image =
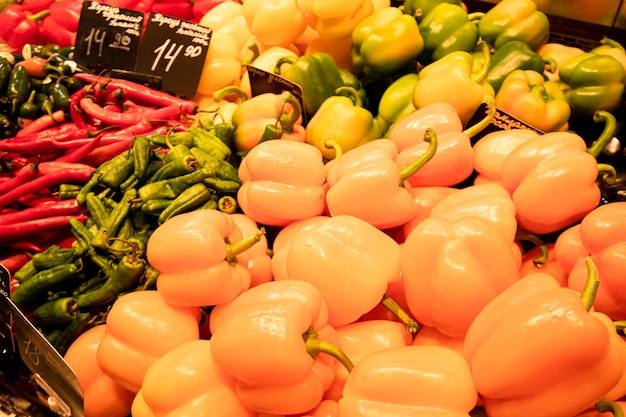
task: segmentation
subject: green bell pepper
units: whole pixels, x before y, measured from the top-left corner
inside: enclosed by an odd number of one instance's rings
[[[417,73],[408,73],[395,80],[392,84],[387,87],[381,97],[378,108],[377,118],[383,126],[387,126],[385,130],[384,137],[391,130],[391,126],[399,120],[416,110],[416,108],[413,103],[413,92],[417,83],[419,78]]]
[[[502,83],[508,74],[517,69],[530,70],[543,74],[547,65],[554,66],[553,60],[543,57],[531,49],[529,45],[522,41],[512,40],[504,44],[493,53],[491,61],[491,67],[487,75],[487,81],[493,88],[496,93],[497,93]]]
[[[448,3],[457,5],[462,6],[462,0],[405,0],[402,5],[403,13],[413,16],[419,23],[434,7],[441,3]]]
[[[375,139],[382,138],[383,128],[378,120],[374,117],[370,111],[362,107],[357,91],[350,87],[342,87],[337,90],[337,95],[330,97],[324,101],[318,111],[310,121],[306,129],[306,142],[318,148],[326,160],[331,160],[338,156],[338,152],[346,152]],[[332,143],[335,147],[328,147]]]
[[[315,114],[325,100],[335,94],[335,90],[344,85],[341,73],[334,59],[330,54],[323,52],[319,52],[312,54],[306,54],[299,57],[285,56],[278,59],[273,73],[280,75],[289,80],[299,85],[302,89],[304,108],[304,112],[308,120]],[[284,64],[291,64],[285,70],[281,72],[281,66]]]
[[[534,0],[502,0],[487,11],[478,24],[478,32],[480,37],[490,45],[497,49],[506,43],[512,40],[516,40],[521,41],[529,45],[532,50],[536,50],[548,40],[550,26],[548,18],[544,13],[538,10]]]
[[[585,117],[592,116],[597,110],[614,111],[623,103],[623,96],[626,80],[626,71],[620,61],[613,56],[597,53],[606,51],[592,49],[591,51],[572,57],[561,63],[559,71],[559,78],[567,87],[566,94],[573,112],[578,115]]]
[[[435,61],[452,52],[459,51],[469,52],[475,49],[479,37],[478,32],[477,24],[475,20],[480,18],[484,14],[479,12],[468,14],[463,7],[455,4],[447,3],[440,3],[433,8],[422,20],[419,24],[419,28],[424,42],[424,47],[422,52],[418,57],[418,61],[425,65]]]
[[[363,108],[369,108],[369,99],[368,92],[361,81],[356,75],[349,71],[344,69],[339,69],[339,71],[343,81],[343,86],[350,87],[354,88],[357,92]]]
[[[424,44],[418,24],[415,19],[395,7],[388,6],[379,9],[359,23],[352,33],[351,57],[353,65],[367,77],[371,79],[380,79],[398,72],[409,66],[422,51]]]

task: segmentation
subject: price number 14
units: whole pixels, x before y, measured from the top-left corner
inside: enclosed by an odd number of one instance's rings
[[[156,55],[156,56],[151,67],[151,71],[155,71],[161,60],[168,61],[165,67],[164,71],[168,73],[171,67],[178,57],[183,49],[185,45],[179,45],[169,39],[168,39],[153,51]],[[193,58],[200,56],[203,49],[199,46],[190,45],[186,47],[183,56]]]

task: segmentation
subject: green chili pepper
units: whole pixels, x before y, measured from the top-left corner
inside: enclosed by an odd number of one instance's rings
[[[117,264],[103,285],[94,290],[81,294],[76,297],[76,303],[81,308],[91,308],[113,302],[121,293],[134,287],[137,283],[144,273],[145,265],[143,261],[133,254],[131,255],[125,255]]]
[[[16,114],[20,104],[27,100],[30,90],[30,78],[24,66],[22,65],[14,65],[11,71],[7,88],[7,97],[11,100],[12,108],[11,114]]]
[[[65,85],[61,83],[58,80],[49,86],[47,91],[51,101],[52,101],[54,108],[63,110],[68,108],[70,104],[71,99],[71,95],[68,89]]]
[[[194,146],[194,136],[191,132],[187,131],[179,131],[177,132],[171,132],[166,135],[158,134],[151,135],[149,139],[152,145],[155,146],[165,147],[168,146],[168,142],[173,146],[177,145],[182,144],[188,147]]]
[[[76,184],[71,184],[68,183],[64,184],[59,184],[58,191],[57,195],[60,200],[66,200],[76,198],[80,191],[83,186]]]
[[[200,209],[217,209],[218,207],[217,199],[211,198],[200,207]]]
[[[134,163],[133,168],[134,169],[133,174],[138,181],[144,181],[146,178],[148,165],[151,159],[152,151],[150,147],[150,142],[147,136],[141,135],[137,135],[133,141],[131,150],[133,155],[133,159]]]
[[[32,313],[33,317],[35,323],[40,325],[61,324],[69,323],[78,313],[76,302],[74,298],[70,296],[68,297],[64,297],[51,301],[45,303],[34,309]]]
[[[236,194],[241,186],[240,182],[214,177],[210,177],[203,180],[204,184],[217,192],[217,193]]]
[[[210,199],[213,192],[202,183],[197,183],[183,190],[161,213],[158,218],[158,224],[162,224],[169,219],[178,214],[186,212],[201,205]]]
[[[223,122],[219,123],[216,123],[212,125],[210,129],[211,133],[218,138],[224,143],[228,146],[231,147],[235,130],[235,125],[231,122]]]
[[[153,267],[149,264],[146,264],[145,267],[144,275],[140,281],[141,285],[138,290],[148,290],[156,288],[156,282],[159,275],[160,271]]]
[[[134,159],[132,154],[122,153],[126,158],[121,158],[113,165],[99,175],[99,183],[114,189],[120,188],[121,184],[125,182],[134,172]]]
[[[222,196],[217,202],[217,210],[229,214],[235,213],[238,207],[237,201],[234,197],[230,196]]]
[[[158,181],[183,175],[190,173],[196,170],[198,166],[198,160],[190,153],[177,159],[173,159],[165,164],[155,173],[153,175],[148,182],[153,183]]]
[[[5,58],[0,58],[0,91],[6,91],[8,86],[9,81],[11,74],[12,66]]]
[[[110,257],[99,254],[94,251],[87,253],[87,258],[100,270],[103,276],[108,277],[116,264],[116,260]]]
[[[35,99],[37,92],[35,89],[30,92],[29,98],[25,102],[20,105],[18,112],[18,117],[25,119],[34,119],[38,116],[39,112],[39,108],[35,101]]]
[[[124,252],[129,252],[129,244],[128,239],[135,235],[136,233],[131,220],[128,216],[124,220],[119,229],[116,236],[112,236],[112,242],[109,249],[115,257],[120,258],[124,255]]]
[[[110,212],[106,207],[102,199],[92,192],[88,192],[86,195],[85,202],[88,211],[96,226],[100,228],[104,225],[106,221],[109,216]]]
[[[75,238],[79,245],[85,248],[86,251],[91,248],[91,240],[93,237],[93,235],[89,229],[80,221],[78,219],[70,218],[68,222],[69,222],[70,226],[70,230],[72,234]]]
[[[216,136],[201,127],[196,126],[189,129],[189,131],[194,135],[194,146],[203,150],[213,155],[219,159],[228,160],[232,154],[232,150]]]
[[[72,94],[80,90],[85,86],[84,82],[75,77],[69,76],[65,76],[67,77],[62,77],[59,79],[62,84],[66,87],[70,94]]]
[[[32,258],[12,275],[16,281],[20,283],[25,281],[33,276],[38,272],[36,268],[32,259]]]
[[[76,264],[70,263],[56,266],[52,268],[38,272],[30,278],[22,283],[15,289],[11,295],[11,300],[21,309],[27,311],[39,304],[46,299],[48,292],[53,290],[61,284],[68,282],[77,276],[79,268]]]
[[[138,193],[139,197],[142,202],[146,202],[155,199],[174,199],[185,189],[189,186],[202,181],[206,178],[213,177],[215,173],[212,169],[201,167],[191,173],[172,178],[166,179],[145,185],[139,188]]]
[[[72,297],[74,298],[81,294],[82,294],[95,289],[101,286],[107,279],[108,275],[99,274],[79,284],[72,292]]]
[[[35,94],[35,102],[42,113],[45,114],[51,115],[54,110],[53,108],[54,106],[48,95],[39,91]]]
[[[147,215],[155,216],[159,216],[163,210],[165,210],[174,199],[153,199],[143,202],[141,206],[141,212]]]
[[[191,154],[197,159],[203,168],[207,168],[213,170],[218,178],[239,182],[238,171],[236,167],[223,159],[217,158],[209,153],[197,147],[192,147],[190,150]]]
[[[80,255],[74,248],[63,248],[57,247],[55,250],[47,251],[35,254],[32,258],[36,269],[42,271],[56,266],[74,262]]]
[[[85,329],[89,324],[93,317],[92,312],[81,312],[75,316],[69,324],[55,337],[53,346],[58,353],[63,356],[67,351],[71,344],[77,339],[79,335],[83,333]]]
[[[107,240],[112,237],[115,237],[117,232],[124,222],[131,208],[132,200],[136,198],[138,194],[136,189],[132,188],[124,193],[120,201],[115,208],[111,211],[103,225],[99,229],[97,234],[92,238],[91,242],[92,246],[103,249],[105,249],[107,245]]]
[[[140,182],[138,178],[136,177],[134,173],[133,173],[123,182],[121,183],[119,187],[120,191],[124,192],[131,188],[136,188],[136,187]]]

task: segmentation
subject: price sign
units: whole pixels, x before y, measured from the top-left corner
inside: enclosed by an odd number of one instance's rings
[[[280,94],[284,91],[289,91],[297,98],[302,109],[302,115],[304,119],[305,113],[303,98],[303,94],[301,86],[279,75],[271,73],[249,65],[247,67],[247,71],[250,81],[251,95],[255,96],[266,93]],[[303,125],[306,125],[307,121],[303,119]]]
[[[93,1],[84,1],[77,32],[74,57],[77,62],[86,66],[98,66],[103,65],[109,68],[128,70],[134,70],[141,38],[144,16],[142,12],[112,6]]]
[[[481,138],[489,133],[502,130],[521,129],[526,129],[534,131],[540,134],[545,133],[524,122],[505,112],[500,109],[496,109],[496,113],[490,123],[480,132],[476,135],[472,137],[472,143],[476,142]],[[482,103],[468,122],[467,125],[471,126],[479,122],[488,115],[489,107],[484,103]]]
[[[135,72],[161,76],[161,89],[186,97],[193,97],[196,93],[197,87],[203,70],[211,36],[211,29],[194,23],[156,13],[151,13],[146,27],[135,70]]]

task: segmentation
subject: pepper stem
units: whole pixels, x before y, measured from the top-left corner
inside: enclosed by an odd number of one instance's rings
[[[597,292],[599,285],[599,276],[597,268],[595,264],[592,259],[588,256],[585,260],[587,268],[587,279],[584,287],[582,291],[580,296],[581,300],[587,311],[590,311],[594,303]]]
[[[412,334],[416,333],[419,329],[419,324],[408,315],[405,310],[402,309],[397,302],[390,297],[385,293],[380,303],[397,317],[399,318],[401,322],[407,326],[408,332]]]
[[[280,75],[281,73],[281,68],[283,64],[288,64],[292,65],[296,62],[296,57],[288,55],[287,55],[278,59],[274,68],[274,74]]]
[[[42,19],[50,14],[50,10],[46,9],[47,10],[43,10],[31,15],[25,17],[28,19],[36,22]]]
[[[351,372],[354,367],[354,365],[344,352],[335,345],[326,341],[320,340],[316,331],[311,326],[303,335],[304,340],[307,353],[314,359],[316,359],[319,353],[324,353],[329,355],[336,359],[346,368],[348,372]]]
[[[624,417],[624,411],[622,407],[618,404],[614,402],[607,400],[609,399],[601,398],[595,405],[596,410],[602,413],[610,412],[616,417]]]
[[[435,132],[432,128],[427,128],[424,134],[424,141],[430,143],[425,153],[416,160],[411,164],[406,167],[399,172],[400,176],[400,187],[406,179],[413,175],[431,159],[436,153],[438,145],[437,136]]]
[[[343,86],[335,89],[335,94],[341,96],[345,96],[351,99],[355,107],[363,107],[362,99],[360,97],[357,90],[355,88],[347,86]]]
[[[617,173],[615,168],[611,165],[602,163],[603,164],[598,164],[598,173],[602,180],[609,185],[615,184],[617,177]]]
[[[242,253],[251,248],[254,244],[258,243],[265,234],[265,228],[260,228],[259,232],[253,235],[247,237],[238,242],[232,244],[230,243],[226,243],[226,249],[227,253],[225,259],[229,262],[234,261],[236,256]]]
[[[538,248],[540,252],[540,256],[533,259],[533,263],[537,268],[543,265],[547,262],[548,256],[548,251],[547,247],[543,241],[536,235],[532,233],[522,229],[517,229],[515,239],[530,242]]]
[[[337,159],[343,155],[343,151],[341,146],[340,143],[335,140],[331,139],[327,139],[324,143],[325,148],[333,149],[335,152],[335,157],[332,159]]]
[[[283,105],[278,119],[283,129],[288,132],[292,132],[294,126],[301,116],[302,112],[302,108],[300,103],[298,99],[290,91],[284,91],[281,93],[281,97]],[[283,111],[288,103],[291,107],[293,109],[289,112]]]
[[[489,45],[485,41],[481,40],[477,43],[478,52],[482,53],[483,59],[482,64],[478,71],[472,73],[471,79],[475,82],[480,84],[486,79],[490,69],[491,69],[491,53]]]
[[[463,131],[470,139],[486,128],[494,119],[497,112],[494,99],[491,95],[485,94],[483,99],[483,103],[487,106],[485,113],[485,117],[473,125],[466,128]]]
[[[610,112],[603,110],[598,110],[594,113],[593,118],[594,122],[599,123],[605,122],[605,126],[602,132],[598,138],[586,151],[596,158],[597,158],[614,136],[617,125],[616,117]]]
[[[626,52],[626,51],[623,45],[617,41],[609,38],[605,36],[601,41],[601,44],[604,45],[610,46],[619,50],[622,52]]]
[[[623,335],[626,335],[626,331],[625,333],[626,327],[626,320],[614,320],[613,323],[615,327],[617,332]]]
[[[217,90],[213,94],[213,99],[217,102],[224,100],[227,96],[231,94],[235,94],[242,102],[248,100],[248,97],[245,91],[241,87],[234,85],[230,85]]]

